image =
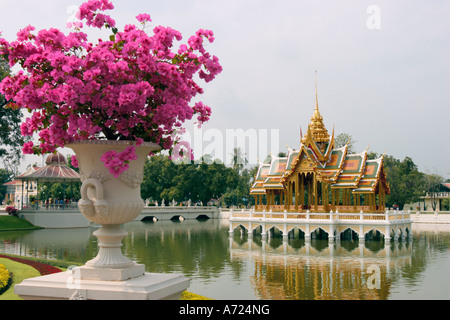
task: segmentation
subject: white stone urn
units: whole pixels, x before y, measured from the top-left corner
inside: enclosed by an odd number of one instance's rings
[[[153,300],[180,299],[181,293],[189,288],[190,280],[179,274],[146,273],[144,264],[138,264],[127,258],[121,253],[121,241],[128,233],[122,229],[121,225],[134,219],[138,216],[144,207],[144,203],[140,196],[140,188],[143,178],[143,168],[148,154],[153,150],[159,149],[158,145],[145,143],[136,148],[137,159],[129,162],[130,168],[115,179],[105,167],[100,157],[106,152],[112,150],[119,152],[123,150],[133,142],[124,141],[81,141],[68,145],[77,155],[82,183],[81,192],[82,198],[78,204],[81,212],[89,220],[102,226],[93,234],[98,238],[99,254],[83,266],[74,268],[70,271],[26,279],[14,287],[14,292],[22,298],[34,300],[38,299],[107,300]]]
[[[128,234],[120,225],[134,220],[141,212],[144,206],[140,193],[140,186],[142,182],[144,165],[149,152],[161,149],[158,145],[151,143],[144,143],[136,148],[137,159],[130,161],[129,168],[116,178],[110,173],[101,160],[101,156],[106,152],[112,150],[119,153],[134,142],[130,141],[87,140],[72,143],[66,146],[72,149],[77,156],[81,181],[81,199],[78,203],[79,210],[88,220],[101,226],[94,234],[98,239],[99,254],[93,259],[87,262],[84,267],[74,268],[74,277],[81,279],[102,280],[125,280],[145,274],[145,266],[138,264],[124,256],[121,251],[122,239]]]

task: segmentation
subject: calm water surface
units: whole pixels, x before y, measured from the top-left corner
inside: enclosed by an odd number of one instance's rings
[[[228,233],[228,221],[214,219],[205,221],[188,220],[181,222],[164,221],[155,223],[133,222],[124,225],[129,234],[124,240],[123,250],[126,255],[136,261],[145,264],[148,272],[181,273],[192,280],[189,291],[217,299],[271,299],[450,299],[450,225],[413,224],[413,241],[392,243],[385,246],[383,241],[368,241],[364,244],[349,240],[329,244],[327,240],[312,240],[308,244],[302,239],[289,239],[275,238],[264,240],[255,236],[252,240],[235,233],[231,238]],[[0,252],[85,263],[97,254],[97,240],[92,234],[96,227],[80,229],[48,229],[25,232],[0,232]]]

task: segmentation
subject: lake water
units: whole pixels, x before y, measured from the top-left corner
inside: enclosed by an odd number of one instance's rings
[[[349,240],[342,240],[337,243],[330,243],[326,240],[312,240],[308,244],[301,238],[284,240],[280,238],[263,239],[255,236],[252,240],[237,233],[230,237],[227,220],[212,219],[207,221],[187,220],[182,222],[162,221],[154,223],[144,222],[132,222],[124,225],[129,234],[123,241],[124,254],[136,261],[145,264],[148,272],[173,273],[182,273],[191,280],[189,291],[216,299],[242,300],[257,299],[267,300],[296,299],[450,299],[450,225],[413,224],[413,240],[404,242],[392,242],[386,246],[382,240],[367,241],[363,244]],[[23,232],[0,232],[0,252],[85,263],[97,254],[97,240],[92,234],[96,227],[81,229],[47,229]]]

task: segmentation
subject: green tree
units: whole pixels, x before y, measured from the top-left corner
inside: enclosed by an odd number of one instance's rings
[[[7,101],[5,97],[0,94],[0,157],[5,167],[15,175],[17,175],[20,162],[23,156],[21,151],[21,147],[25,141],[27,139],[21,135],[20,127],[22,115],[21,111],[12,107],[11,101]],[[0,81],[2,80],[10,74],[10,70],[7,62],[0,57]]]
[[[144,169],[144,179],[141,188],[141,194],[142,198],[156,200],[160,203],[163,198],[167,205],[172,199],[178,202],[192,200],[194,203],[200,201],[205,204],[212,199],[221,199],[223,195],[227,192],[228,188],[233,189],[237,187],[239,180],[239,175],[237,171],[224,165],[225,164],[214,161],[210,163],[203,162],[199,163],[194,162],[186,163],[175,163],[163,155],[158,155],[150,158],[146,163]],[[210,157],[205,156],[204,159],[210,159]]]
[[[354,137],[347,133],[341,133],[335,137],[335,148],[340,148],[348,144],[348,154],[352,154],[355,153],[355,144],[358,142],[352,138]]]
[[[172,185],[174,176],[177,174],[177,171],[174,163],[166,156],[159,154],[160,155],[155,155],[149,158],[145,164],[144,169],[144,178],[143,182],[141,186],[141,195],[143,199],[152,199],[161,202],[163,196],[168,196],[162,194],[164,190],[169,189]],[[166,197],[166,204],[169,199],[170,198]]]
[[[237,147],[233,149],[232,157],[232,161],[233,169],[237,170],[239,173],[247,163],[248,165],[248,160],[245,156],[245,154],[241,149],[240,147]]]
[[[431,204],[433,212],[434,211],[436,211],[437,205],[439,201],[438,194],[440,190],[441,183],[443,183],[444,179],[443,177],[437,174],[426,174],[425,177],[425,190],[430,196]]]
[[[417,166],[410,157],[405,157],[404,161],[401,161],[391,156],[384,156],[384,164],[387,174],[387,180],[390,186],[390,195],[386,197],[386,206],[391,207],[394,205],[398,205],[399,209],[403,209],[404,204],[417,201],[423,193],[425,182],[425,176],[423,173],[419,172]]]
[[[8,182],[12,180],[13,176],[13,174],[9,171],[5,169],[1,168],[0,169],[0,204],[4,200],[6,195],[7,187],[3,185],[3,184]]]

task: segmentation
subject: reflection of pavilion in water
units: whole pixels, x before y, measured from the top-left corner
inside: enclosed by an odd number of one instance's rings
[[[269,300],[288,299],[326,300],[337,299],[347,300],[354,299],[368,300],[373,299],[385,299],[389,298],[391,283],[398,277],[400,268],[411,264],[411,250],[412,244],[408,242],[393,242],[389,245],[385,245],[379,241],[368,241],[364,243],[350,240],[338,241],[332,244],[325,240],[304,241],[303,239],[289,239],[273,238],[267,241],[259,237],[249,239],[236,234],[230,238],[230,250],[231,260],[249,260],[253,263],[255,269],[251,281],[256,293],[260,298]]]

